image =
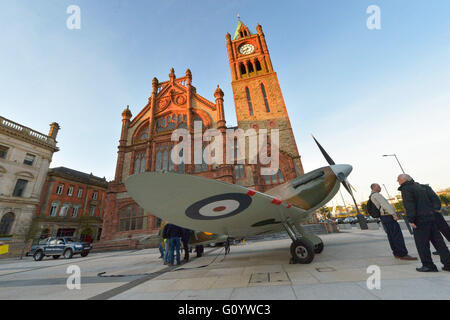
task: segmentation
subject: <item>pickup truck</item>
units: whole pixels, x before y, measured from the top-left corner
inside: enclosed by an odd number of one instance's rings
[[[72,239],[67,237],[63,237],[57,238],[50,237],[39,241],[38,244],[32,246],[30,251],[27,254],[27,256],[33,256],[35,261],[40,261],[46,256],[52,256],[54,260],[60,258],[61,254],[65,259],[71,259],[74,255],[79,254],[83,257],[87,256],[92,248],[91,244],[87,242],[77,242]]]

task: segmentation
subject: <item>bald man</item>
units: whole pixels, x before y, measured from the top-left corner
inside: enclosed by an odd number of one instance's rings
[[[409,256],[401,229],[397,221],[398,219],[396,215],[396,212],[392,205],[385,199],[381,193],[381,188],[379,184],[375,183],[371,185],[371,191],[370,199],[378,210],[380,211],[380,218],[381,222],[385,228],[390,246],[392,250],[394,257],[398,259],[405,260],[417,260],[417,258]]]
[[[450,253],[437,226],[435,216],[436,200],[440,203],[439,199],[430,187],[417,183],[408,174],[402,174],[398,176],[397,180],[400,185],[399,190],[401,192],[408,219],[414,231],[414,237],[417,249],[423,266],[415,269],[420,272],[437,272],[438,270],[432,259],[430,249],[430,242],[433,244],[439,254],[444,271],[450,271]]]

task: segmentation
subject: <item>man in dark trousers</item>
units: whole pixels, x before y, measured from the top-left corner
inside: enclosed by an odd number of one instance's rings
[[[174,254],[176,250],[176,257],[177,265],[181,265],[180,256],[181,237],[182,235],[182,228],[178,226],[172,224],[168,224],[167,229],[167,233],[169,245],[169,259],[168,265],[170,266],[174,266],[174,261],[175,259]]]
[[[371,185],[371,191],[370,199],[375,206],[380,212],[380,219],[386,231],[389,243],[395,258],[403,260],[417,260],[417,258],[409,256],[408,253],[400,226],[397,221],[398,217],[396,216],[396,212],[394,208],[381,193],[381,188],[379,184],[375,183]]]
[[[435,204],[434,210],[435,208],[435,218],[438,229],[446,239],[450,242],[450,227],[447,222],[443,216],[441,212],[441,203],[439,198],[439,203],[435,201],[432,203]],[[438,255],[438,251],[432,253],[435,255]],[[430,186],[425,186],[428,187]]]
[[[437,272],[438,270],[432,259],[430,249],[430,241],[437,250],[443,265],[443,270],[450,271],[450,253],[437,227],[435,209],[437,206],[436,200],[440,203],[439,199],[430,187],[417,183],[407,174],[403,174],[398,176],[397,180],[400,185],[399,190],[401,191],[404,204],[409,222],[414,231],[414,237],[417,249],[423,266],[415,269],[420,272]]]
[[[181,240],[183,245],[184,253],[185,251],[184,261],[187,262],[189,261],[189,243],[191,232],[191,230],[184,228],[182,228],[182,235]]]

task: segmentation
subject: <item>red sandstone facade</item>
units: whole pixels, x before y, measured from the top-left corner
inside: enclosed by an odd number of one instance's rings
[[[229,33],[226,37],[232,76],[233,95],[239,128],[270,129],[280,129],[280,171],[272,176],[261,176],[260,165],[255,164],[189,165],[178,166],[170,163],[170,151],[174,144],[171,140],[172,131],[178,128],[187,129],[193,138],[194,121],[202,121],[204,131],[213,128],[218,129],[224,137],[227,128],[224,113],[224,94],[218,85],[214,93],[214,103],[199,95],[192,83],[192,75],[189,68],[183,77],[177,78],[172,68],[168,81],[160,82],[154,77],[152,84],[152,93],[146,106],[133,118],[128,106],[122,113],[122,128],[118,151],[115,179],[109,185],[107,196],[107,209],[104,219],[101,245],[113,248],[122,247],[133,247],[150,245],[152,236],[157,233],[160,223],[158,218],[140,208],[127,193],[124,184],[128,176],[142,172],[163,170],[196,175],[242,185],[256,190],[263,191],[303,174],[303,169],[276,74],[273,69],[264,35],[261,26],[257,25],[257,34],[251,34],[249,29],[239,21],[234,40]],[[246,52],[241,47],[250,43],[254,49]]]
[[[102,231],[103,220],[106,204],[106,192],[108,184],[105,178],[101,178],[88,174],[62,167],[49,170],[40,198],[40,203],[36,211],[36,219],[40,227],[40,237],[43,238],[47,236],[68,236],[78,238],[89,241],[95,241],[100,239]]]

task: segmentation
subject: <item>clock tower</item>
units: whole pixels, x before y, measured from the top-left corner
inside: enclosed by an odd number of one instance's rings
[[[257,34],[252,34],[249,29],[239,20],[233,39],[228,32],[226,36],[229,60],[232,77],[232,84],[238,127],[245,130],[249,128],[260,129],[267,129],[269,133],[271,129],[280,129],[280,152],[292,159],[293,169],[297,176],[304,174],[302,165],[278,79],[272,64],[262,27],[258,24],[256,28]]]

